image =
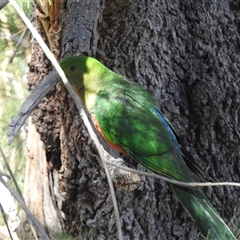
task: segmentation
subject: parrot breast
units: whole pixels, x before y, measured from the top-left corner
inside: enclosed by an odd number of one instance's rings
[[[123,154],[127,156],[128,155],[120,146],[109,141],[102,130],[94,114],[91,114],[91,117],[94,125],[96,129],[108,144],[114,149],[115,149]]]

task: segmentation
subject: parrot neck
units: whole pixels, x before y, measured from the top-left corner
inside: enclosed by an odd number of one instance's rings
[[[89,112],[92,112],[95,105],[95,103],[98,92],[104,89],[106,85],[107,85],[111,82],[110,81],[114,79],[113,74],[113,72],[106,68],[100,67],[102,68],[96,68],[92,71],[90,71],[86,73],[84,73],[83,80],[83,84],[84,88],[80,89],[80,95],[85,106]]]
[[[94,92],[87,90],[89,89],[84,89],[86,90],[83,90],[80,96],[82,96],[81,99],[86,108],[89,112],[93,112],[93,108],[94,108],[97,95],[98,92]]]

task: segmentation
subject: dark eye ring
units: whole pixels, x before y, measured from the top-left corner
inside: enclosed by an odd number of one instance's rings
[[[74,65],[70,67],[70,71],[74,72],[77,68],[77,66],[74,66]]]

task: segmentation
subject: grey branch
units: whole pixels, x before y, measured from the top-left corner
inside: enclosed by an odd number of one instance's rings
[[[0,3],[0,10],[6,6],[8,2],[8,0],[1,0]]]
[[[9,140],[8,143],[10,145],[21,127],[24,123],[31,113],[39,103],[46,95],[52,88],[54,86],[55,86],[59,79],[58,74],[55,70],[53,70],[44,78],[30,94],[25,101],[16,117],[15,116],[9,126],[8,131]]]

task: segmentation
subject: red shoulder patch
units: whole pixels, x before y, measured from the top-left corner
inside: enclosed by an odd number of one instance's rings
[[[110,142],[104,134],[94,114],[91,114],[92,120],[96,129],[103,137],[108,144],[113,148],[117,150],[127,156],[128,154],[119,146],[118,145],[111,142]]]

